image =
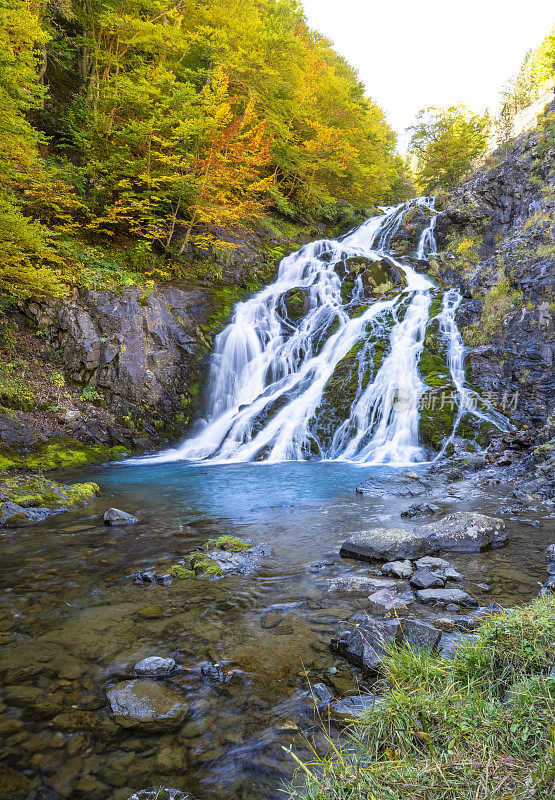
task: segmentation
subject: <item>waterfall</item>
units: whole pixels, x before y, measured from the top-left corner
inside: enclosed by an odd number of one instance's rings
[[[154,457],[150,462],[182,459],[227,462],[302,460],[313,458],[396,465],[425,461],[429,454],[419,441],[420,401],[427,386],[419,368],[432,300],[438,290],[431,279],[412,268],[408,258],[392,255],[391,246],[410,212],[427,218],[410,261],[424,263],[436,248],[434,233],[436,215],[433,199],[424,197],[386,209],[339,239],[314,241],[282,260],[275,281],[246,301],[237,304],[230,324],[216,337],[209,376],[206,413],[195,434],[176,448]],[[437,322],[446,345],[447,366],[459,400],[458,420],[463,413],[461,401],[466,397],[463,362],[464,346],[454,318],[460,299],[457,289],[446,292]],[[479,408],[472,412],[478,418],[488,414]]]

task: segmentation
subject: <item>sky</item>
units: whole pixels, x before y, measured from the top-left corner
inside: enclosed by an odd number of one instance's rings
[[[336,49],[358,72],[367,92],[385,111],[389,122],[400,135],[400,146],[406,139],[405,128],[413,123],[418,110],[431,105],[451,105],[461,102],[476,111],[497,110],[499,89],[517,72],[527,51],[538,45],[555,22],[555,0],[379,0],[302,0],[308,23],[332,41]]]

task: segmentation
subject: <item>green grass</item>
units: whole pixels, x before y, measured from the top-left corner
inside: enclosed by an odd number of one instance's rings
[[[511,613],[490,618],[480,629],[478,642],[462,645],[452,661],[427,653],[417,653],[402,647],[391,652],[384,671],[386,705],[370,712],[364,720],[353,722],[337,744],[330,739],[330,752],[324,759],[317,756],[309,763],[298,762],[297,779],[289,797],[305,800],[498,800],[546,800],[555,796],[555,681],[548,674],[555,662],[555,598],[549,595]]]

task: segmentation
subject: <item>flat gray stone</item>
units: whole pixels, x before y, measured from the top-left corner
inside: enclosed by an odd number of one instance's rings
[[[351,576],[343,576],[330,580],[327,591],[335,593],[347,593],[367,595],[372,592],[381,589],[392,588],[396,586],[396,581],[381,578],[362,575],[355,575]]]
[[[158,682],[147,679],[135,679],[135,680],[120,682],[106,693],[109,701],[113,718],[116,723],[125,728],[140,728],[146,731],[170,731],[180,726],[183,721],[189,713],[189,708],[181,693]]]
[[[110,508],[103,514],[103,520],[106,525],[115,526],[125,526],[134,524],[140,522],[137,518],[127,512],[114,508]]]
[[[418,569],[412,576],[410,579],[410,584],[414,587],[420,589],[425,589],[443,587],[445,582],[438,574],[428,569]]]
[[[152,676],[167,675],[176,669],[176,663],[174,659],[170,658],[165,658],[157,656],[150,656],[136,663],[134,669],[137,674],[145,676]]]
[[[401,579],[410,577],[414,573],[414,568],[410,560],[398,560],[385,563],[381,568],[382,573],[386,575],[390,575],[396,578]]]
[[[408,607],[401,599],[387,589],[382,589],[369,596],[369,608],[372,614],[383,614],[389,616],[405,616],[408,612]]]
[[[504,543],[508,537],[504,521],[500,518],[490,517],[474,512],[455,512],[438,521],[423,526],[422,533],[426,540],[428,553],[440,551],[463,552],[477,552],[492,547],[497,547]]]
[[[415,562],[416,569],[444,569],[453,567],[453,565],[448,561],[442,558],[430,556],[426,556],[419,559]]]
[[[401,529],[374,528],[368,531],[353,534],[341,545],[340,556],[369,561],[388,561],[412,559],[425,555],[428,551],[426,538],[422,534]]]
[[[419,590],[416,593],[417,598],[421,603],[445,606],[455,604],[459,606],[474,607],[478,607],[478,602],[468,594],[460,589],[447,588],[431,588]]]

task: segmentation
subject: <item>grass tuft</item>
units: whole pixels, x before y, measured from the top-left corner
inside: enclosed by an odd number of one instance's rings
[[[555,662],[555,596],[546,596],[533,601],[530,605],[490,618],[481,626],[477,642],[460,645],[453,661],[428,653],[416,653],[405,647],[393,649],[386,662],[384,676],[386,703],[363,718],[352,723],[339,743],[330,741],[329,755],[303,763],[292,753],[298,767],[295,783],[290,789],[290,800],[494,800],[547,800],[555,795],[555,680],[548,675]]]

